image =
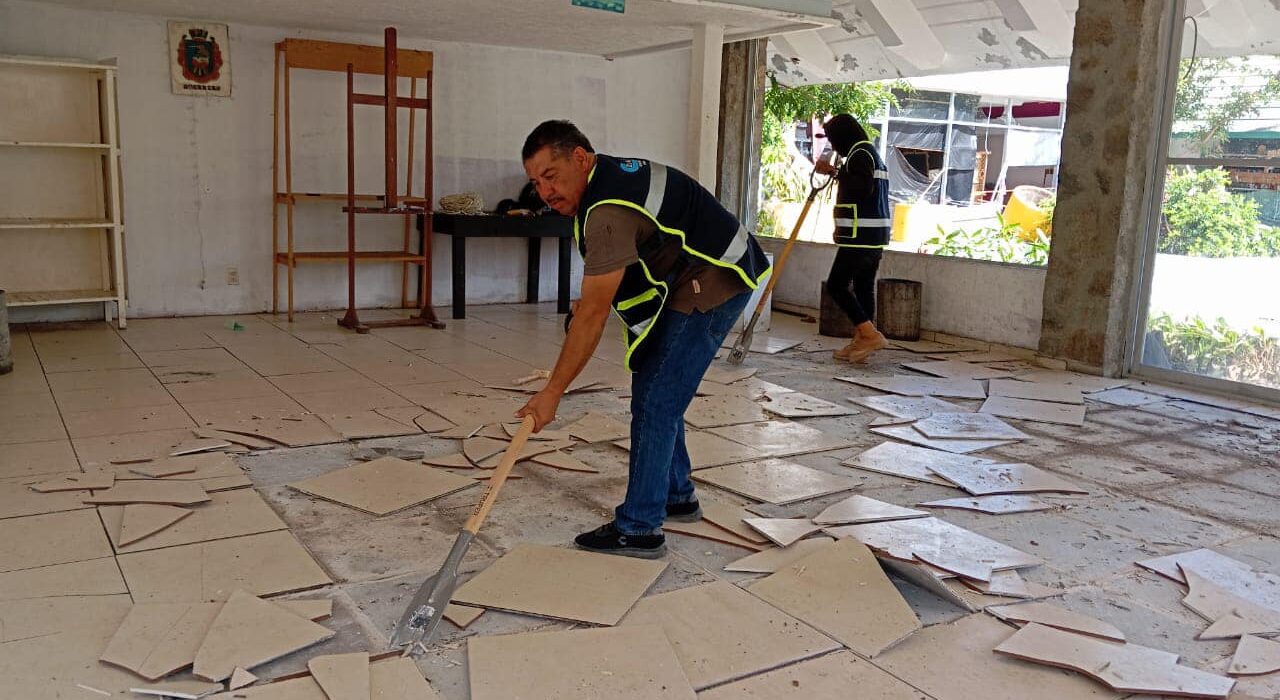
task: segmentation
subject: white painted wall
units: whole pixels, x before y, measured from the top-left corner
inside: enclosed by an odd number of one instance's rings
[[[118,60],[130,311],[136,316],[241,313],[269,310],[271,295],[272,44],[288,36],[380,45],[382,37],[231,24],[229,57],[235,70],[232,98],[174,96],[170,93],[166,17],[88,11],[18,0],[0,0],[0,53]],[[579,124],[601,151],[651,158],[686,168],[689,55],[688,50],[612,61],[575,54],[429,41],[401,34],[400,47],[435,51],[435,195],[479,191],[489,207],[517,193],[524,180],[518,153],[526,133],[544,118],[571,118]],[[345,76],[294,70],[293,91],[295,190],[345,191]],[[473,304],[523,300],[526,246],[522,239],[470,240],[468,247],[468,301]],[[345,307],[345,267],[337,264],[298,268],[295,303],[302,310]],[[299,247],[344,248],[346,221],[335,204],[302,203],[296,225]],[[365,107],[356,152],[364,155],[356,178],[360,190],[381,191],[381,129],[377,111]],[[399,265],[360,267],[358,295],[362,307],[397,305],[399,300]],[[358,228],[362,247],[399,245],[400,218],[362,217]],[[435,236],[434,299],[437,304],[449,304],[449,237]],[[541,285],[544,300],[555,297],[555,242],[545,241]],[[37,313],[23,309],[22,320],[60,315],[53,307]],[[226,285],[227,267],[239,268],[240,285]],[[380,78],[370,78],[369,91],[380,91]],[[575,255],[575,289],[581,270]]]
[[[922,329],[1006,345],[1034,349],[1039,347],[1045,268],[894,251],[889,250],[884,253],[878,276],[915,280],[923,283]],[[799,241],[790,255],[774,292],[774,301],[813,309],[819,309],[821,283],[827,277],[836,249],[833,245]],[[779,252],[786,241],[775,238],[761,238],[762,245],[770,252]]]

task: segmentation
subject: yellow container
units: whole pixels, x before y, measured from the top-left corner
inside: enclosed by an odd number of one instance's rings
[[[1039,207],[1041,203],[1052,196],[1052,192],[1043,188],[1026,185],[1015,187],[1003,211],[1003,217],[1006,224],[1018,224],[1021,229],[1021,237],[1026,240],[1036,240],[1036,230],[1042,230],[1047,237],[1050,233],[1049,213]]]
[[[907,240],[908,222],[913,205],[910,203],[900,202],[894,204],[892,217],[891,240],[895,242],[901,242]]]

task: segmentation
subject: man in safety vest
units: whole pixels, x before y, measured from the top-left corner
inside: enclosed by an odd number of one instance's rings
[[[884,163],[862,126],[850,114],[838,114],[824,124],[825,136],[832,148],[845,159],[838,170],[822,159],[815,167],[821,173],[835,176],[837,185],[836,202],[834,209],[834,241],[838,249],[827,280],[827,292],[854,324],[854,337],[847,346],[833,353],[836,359],[864,363],[871,354],[887,346],[887,341],[874,324],[876,277],[883,250],[890,241],[892,218],[888,196],[888,177]]]
[[[648,558],[662,557],[666,550],[661,525],[665,519],[693,522],[702,516],[690,477],[690,459],[685,445],[684,415],[705,372],[757,286],[771,269],[757,241],[703,186],[681,171],[652,161],[597,154],[586,137],[569,121],[546,121],[527,137],[521,154],[526,173],[546,204],[561,214],[574,217],[576,243],[585,263],[581,292],[561,353],[547,385],[516,414],[534,416],[537,431],[554,420],[562,394],[592,357],[611,312],[621,319],[626,347],[624,363],[632,374],[631,438],[628,486],[624,502],[616,508],[613,521],[575,538],[576,545],[586,550]]]

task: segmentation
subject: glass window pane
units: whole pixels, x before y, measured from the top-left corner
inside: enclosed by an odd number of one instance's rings
[[[895,91],[899,104],[891,109],[891,116],[941,120],[945,120],[949,117],[950,105],[950,93],[920,90],[909,92]]]
[[[1150,366],[1280,388],[1280,264],[1280,192],[1275,189],[1280,180],[1280,168],[1210,168],[1173,165],[1167,169],[1142,362]],[[1269,179],[1270,186],[1259,183]]]

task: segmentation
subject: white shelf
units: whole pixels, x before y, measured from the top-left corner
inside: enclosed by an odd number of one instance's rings
[[[112,149],[112,145],[101,143],[43,142],[13,141],[0,141],[0,147],[24,147],[47,148],[62,148],[81,149],[108,150]]]
[[[113,228],[117,225],[112,221],[84,219],[0,219],[0,230],[7,229],[90,229]]]
[[[62,304],[103,302],[116,301],[120,296],[112,289],[89,289],[87,290],[60,290],[33,292],[11,291],[7,293],[7,302],[9,306],[32,306]]]
[[[110,62],[96,62],[73,59],[32,56],[9,55],[0,57],[0,64],[23,65],[95,71],[114,71],[118,68],[114,63],[114,59]]]
[[[96,62],[70,58],[19,56],[0,56],[0,71],[14,88],[12,99],[0,99],[0,121],[10,125],[0,136],[0,154],[42,176],[16,180],[0,205],[0,277],[9,277],[8,303],[14,307],[102,303],[107,321],[114,315],[119,328],[125,328],[127,311],[119,157],[120,153],[116,86],[117,70],[114,60]],[[60,240],[57,231],[70,231],[68,251],[46,242]],[[82,166],[97,162],[93,169]]]

